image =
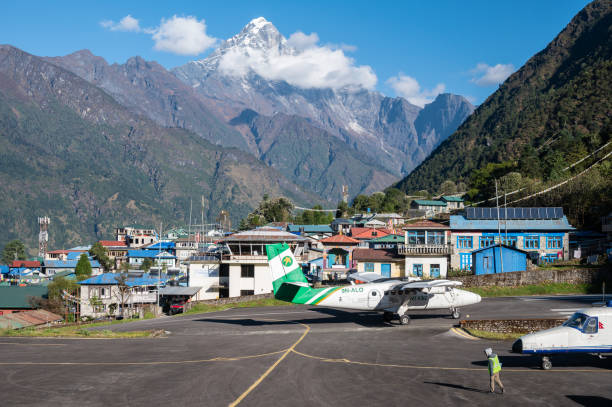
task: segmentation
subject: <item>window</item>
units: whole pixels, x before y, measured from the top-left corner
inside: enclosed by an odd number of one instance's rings
[[[421,244],[425,244],[425,232],[423,231],[408,231],[407,234],[408,240],[408,244],[412,245]]]
[[[229,277],[229,264],[221,264],[219,272],[219,277]]]
[[[495,241],[493,236],[481,236],[479,239],[480,248],[484,248],[492,246],[495,244]]]
[[[562,249],[563,247],[563,240],[561,236],[548,236],[547,239],[547,249]]]
[[[473,246],[473,240],[472,236],[458,236],[457,239],[457,248],[460,249],[471,249]]]
[[[242,264],[241,267],[241,277],[244,278],[254,278],[254,265],[252,264]]]
[[[508,246],[515,247],[516,247],[517,242],[517,238],[515,237],[503,237],[502,240],[503,244]]]
[[[376,295],[377,297],[377,292],[376,291],[372,291],[371,296],[375,297]]]
[[[241,290],[240,293],[241,296],[245,296],[254,295],[254,290]]]
[[[460,268],[463,270],[471,270],[472,266],[472,257],[471,253],[461,253],[460,256]]]
[[[374,272],[374,263],[365,263],[364,266],[365,272]]]
[[[423,265],[421,264],[413,264],[413,275],[418,277],[422,277],[423,275]]]
[[[584,327],[583,332],[587,334],[593,334],[598,332],[598,318],[596,317],[590,317],[587,321]]]
[[[557,259],[557,255],[555,254],[549,254],[542,257],[542,261],[548,263],[552,263],[556,261]]]
[[[529,249],[539,249],[539,236],[535,235],[536,236],[526,236],[525,239],[524,244],[524,248]]]
[[[440,264],[431,264],[430,267],[430,277],[435,278],[439,278],[440,276]]]
[[[431,231],[427,233],[427,244],[436,245],[440,245],[444,244],[444,232],[440,231]]]

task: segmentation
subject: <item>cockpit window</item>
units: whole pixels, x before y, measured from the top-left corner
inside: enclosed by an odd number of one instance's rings
[[[587,315],[580,313],[575,313],[562,325],[565,326],[575,328],[579,330],[583,330],[584,325],[585,327],[585,322],[587,321],[588,317]]]
[[[589,334],[597,333],[598,331],[598,321],[597,317],[590,317],[587,321],[584,327],[583,332]]]

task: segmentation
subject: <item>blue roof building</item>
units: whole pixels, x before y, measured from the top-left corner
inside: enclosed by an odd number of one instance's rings
[[[44,272],[47,276],[52,276],[64,271],[74,272],[78,263],[78,259],[76,260],[45,260],[43,268]],[[92,270],[93,276],[102,272],[100,263],[96,260],[89,259]]]
[[[161,285],[165,285],[167,278],[166,276],[162,275],[161,279],[156,276],[152,276],[147,273],[143,273],[138,276],[128,276],[125,284],[131,287],[140,286],[155,286],[159,283]],[[104,273],[99,275],[91,277],[77,283],[81,285],[117,285],[121,273]]]
[[[473,251],[499,244],[522,250],[545,262],[550,262],[560,259],[569,259],[569,232],[575,230],[569,223],[561,208],[506,208],[500,208],[498,215],[496,208],[467,208],[463,215],[450,216],[451,240],[453,251],[451,258],[451,268],[458,269],[472,269]]]
[[[472,268],[475,275],[523,271],[527,270],[527,252],[508,246],[498,244],[496,245],[473,251],[472,254]]]
[[[162,251],[158,250],[128,250],[128,261],[131,266],[135,267],[139,267],[143,263],[145,259],[150,259],[155,264],[159,263],[168,267],[175,267],[176,261],[176,256],[173,255],[166,251]]]

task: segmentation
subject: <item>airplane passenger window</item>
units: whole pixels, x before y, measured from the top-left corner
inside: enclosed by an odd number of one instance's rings
[[[373,291],[375,292],[371,292],[373,293],[370,295],[375,296],[377,295],[377,292]]]
[[[598,331],[598,321],[596,317],[590,317],[585,325],[584,330],[583,332],[589,334],[597,333]]]
[[[389,291],[385,291],[384,294],[385,295],[389,295]]]
[[[398,293],[398,295],[403,295],[403,291],[401,290],[399,290]]]
[[[395,291],[391,291],[391,295],[395,295],[397,293]]]

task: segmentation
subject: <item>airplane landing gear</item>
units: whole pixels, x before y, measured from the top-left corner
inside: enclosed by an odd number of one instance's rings
[[[453,319],[459,319],[461,316],[460,310],[457,308],[451,308],[451,314]]]
[[[383,318],[385,322],[390,322],[392,321],[394,316],[392,312],[389,312],[385,311],[383,315]]]
[[[549,357],[545,356],[543,358],[542,356],[541,367],[544,370],[550,370],[552,367],[552,363]]]
[[[404,314],[399,317],[400,326],[401,325],[408,325],[410,322],[410,316],[406,314]]]

